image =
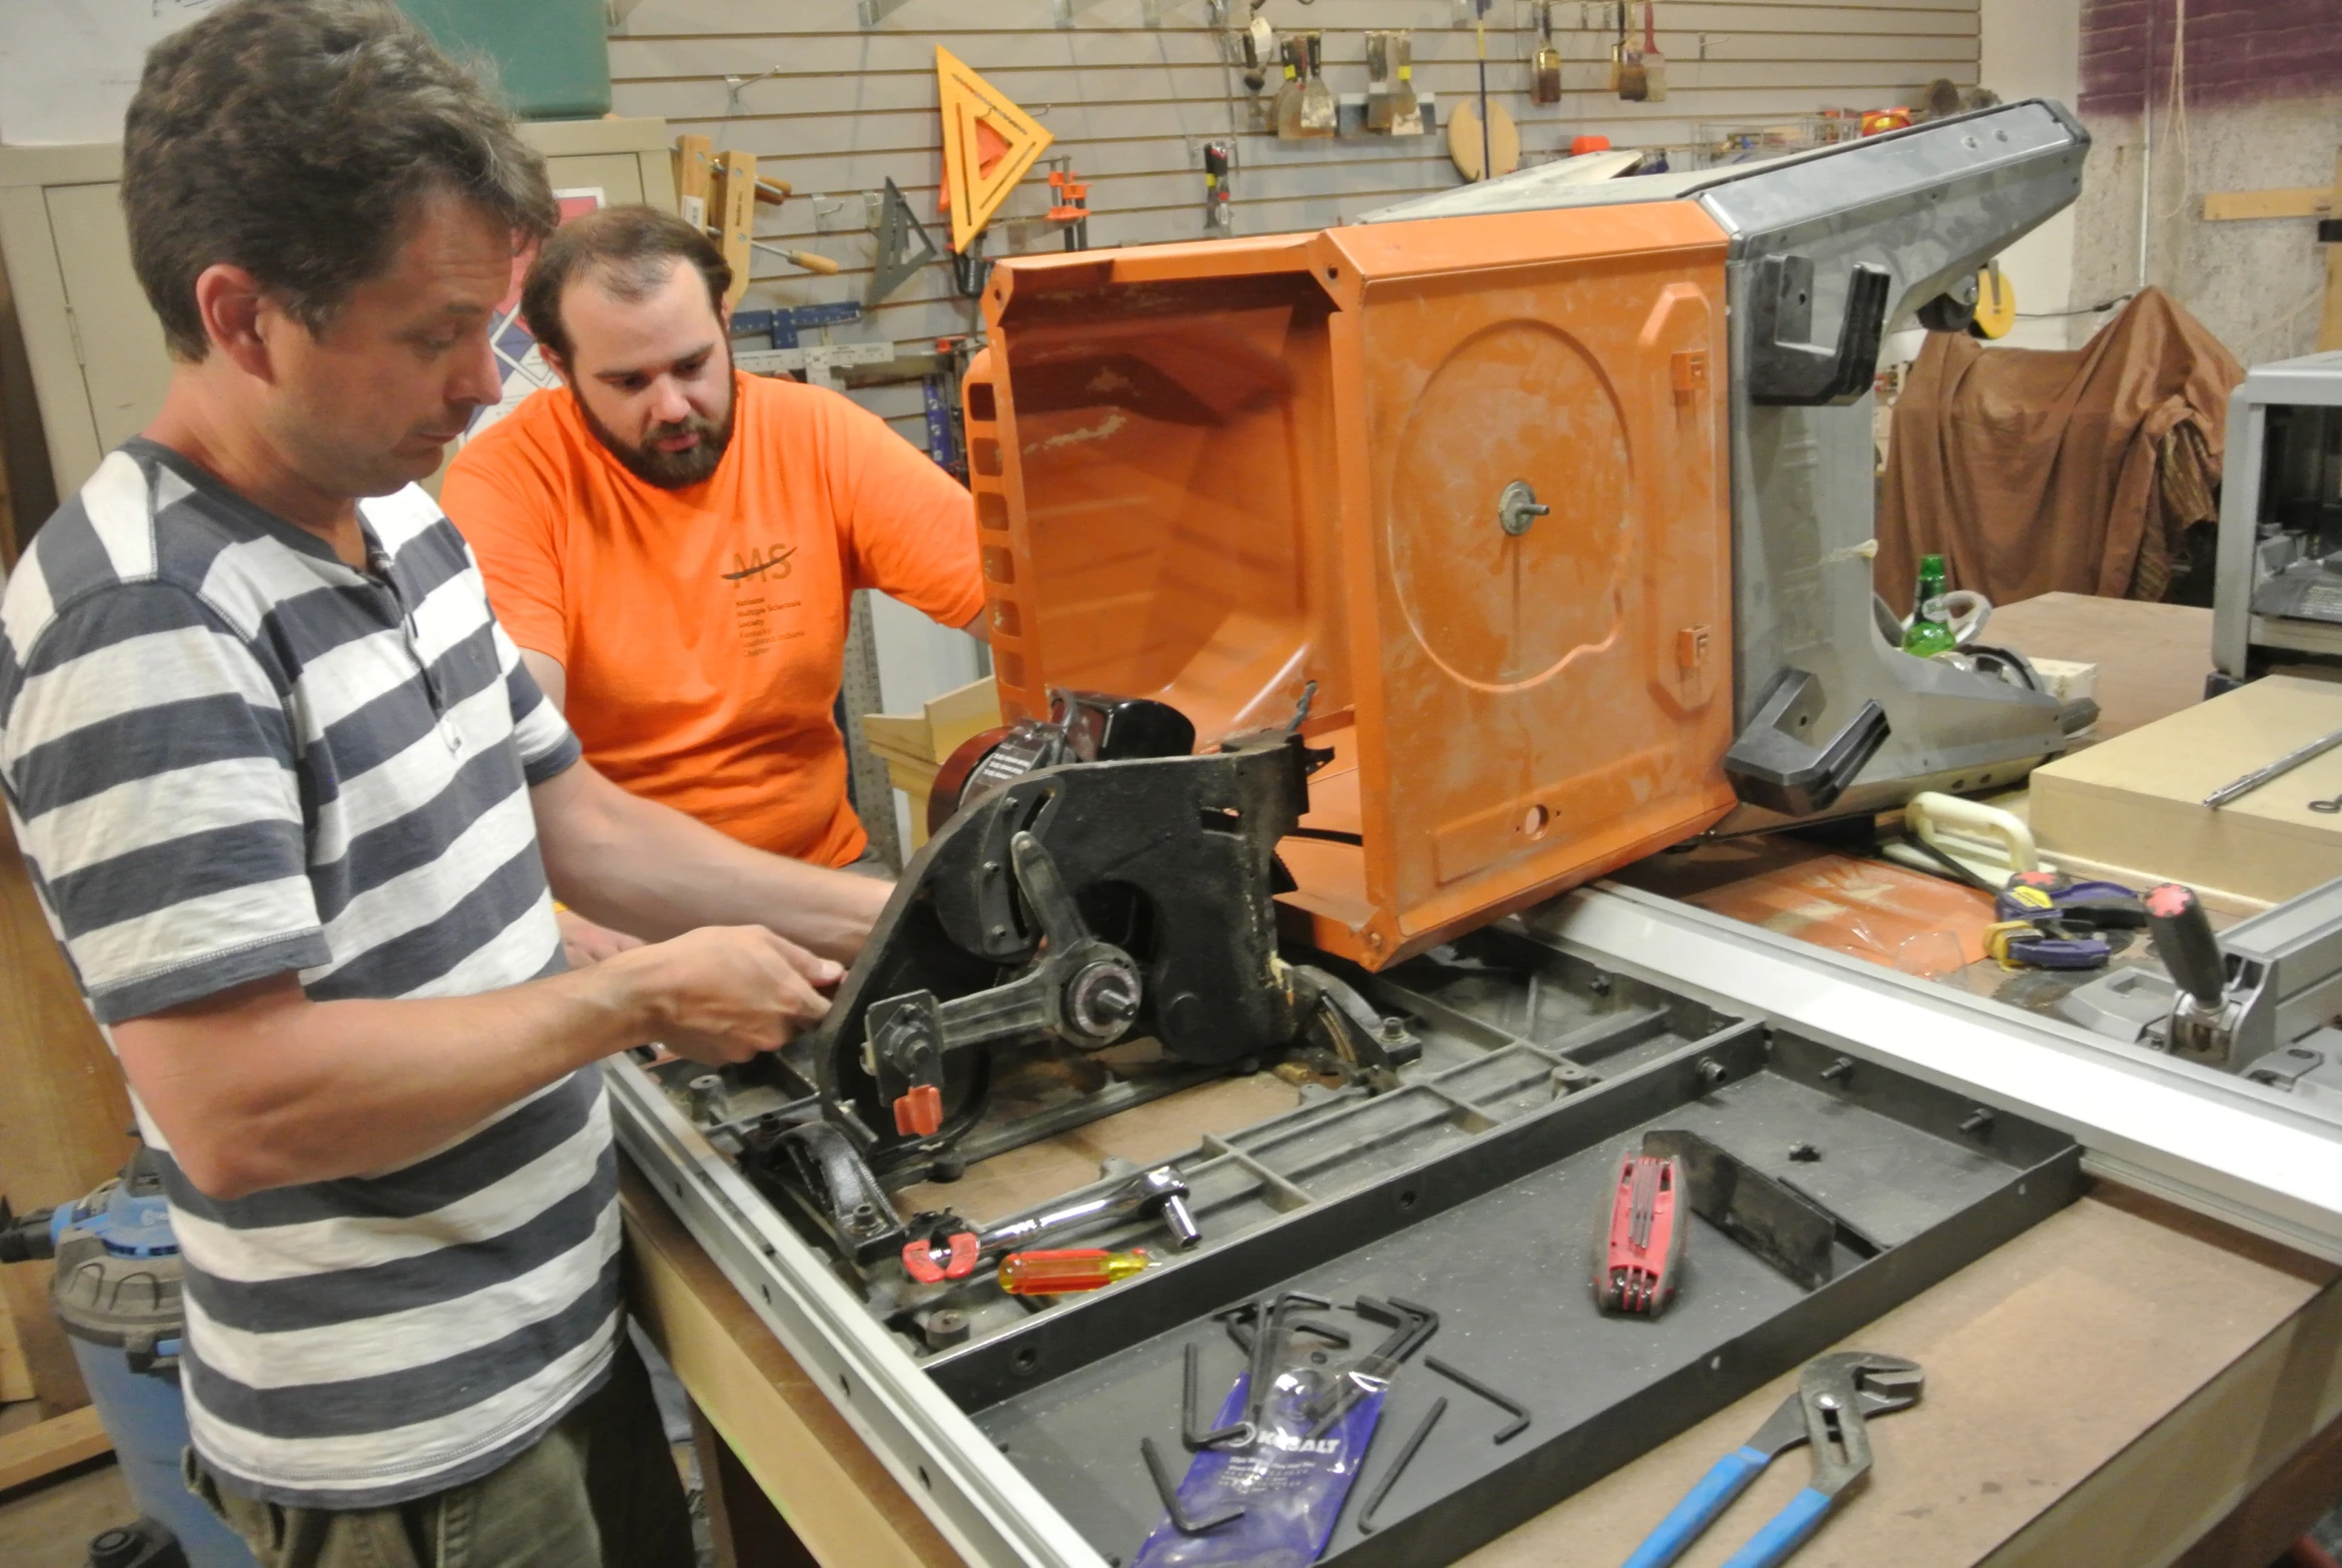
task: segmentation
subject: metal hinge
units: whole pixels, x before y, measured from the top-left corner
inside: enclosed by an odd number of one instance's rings
[[[77,367],[87,370],[87,363],[77,319],[73,308],[69,303],[64,311]]]

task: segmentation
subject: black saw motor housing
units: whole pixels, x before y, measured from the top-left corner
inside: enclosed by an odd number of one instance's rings
[[[1306,774],[1315,757],[1296,735],[1265,731],[1210,753],[1061,764],[1021,775],[964,807],[915,855],[811,1046],[831,1117],[850,1117],[870,1136],[869,1157],[876,1168],[947,1147],[972,1129],[984,1109],[992,1048],[1016,1043],[996,1033],[979,1043],[951,1039],[952,1002],[1008,988],[1048,963],[1046,906],[1078,912],[1079,940],[1127,959],[1140,984],[1127,1036],[1154,1039],[1171,1056],[1200,1066],[1219,1066],[1278,1049],[1296,1033],[1296,1002],[1277,959],[1274,850],[1307,810]],[[941,1125],[924,1135],[901,1129],[895,1102],[904,1085],[869,1043],[874,1027],[883,1033],[906,999],[915,999],[939,1028]],[[1096,1047],[1067,1030],[1034,1026],[1022,1038],[1059,1037]],[[1053,884],[1072,900],[1037,899],[1030,884]]]

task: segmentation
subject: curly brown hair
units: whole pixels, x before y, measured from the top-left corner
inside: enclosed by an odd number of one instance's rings
[[[204,269],[223,262],[246,269],[312,333],[322,331],[354,289],[389,268],[423,196],[450,192],[513,229],[517,248],[552,232],[558,213],[542,165],[478,75],[443,56],[420,29],[385,0],[233,0],[153,48],[127,115],[121,190],[134,268],[176,358],[200,362],[209,351],[194,287]]]

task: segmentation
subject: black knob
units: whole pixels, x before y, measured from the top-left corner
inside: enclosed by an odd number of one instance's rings
[[[2225,963],[2206,915],[2192,890],[2175,882],[2149,889],[2143,900],[2154,945],[2174,983],[2189,994],[2206,1010],[2217,1010],[2225,1001]]]
[[[89,1548],[91,1568],[132,1568],[142,1553],[146,1543],[141,1533],[134,1528],[118,1527],[101,1532],[91,1540]]]

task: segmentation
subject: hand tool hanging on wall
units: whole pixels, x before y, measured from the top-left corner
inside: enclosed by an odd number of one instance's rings
[[[1424,133],[1420,105],[1412,85],[1411,35],[1403,30],[1372,30],[1366,34],[1366,57],[1369,74],[1366,117],[1367,129],[1395,136],[1415,136]]]
[[[1272,131],[1274,127],[1274,98],[1264,103],[1261,96],[1273,74],[1278,82],[1278,94],[1282,93],[1283,79],[1274,28],[1264,17],[1255,15],[1240,36],[1245,65],[1242,79],[1250,96],[1250,129],[1256,132]]]
[[[840,272],[838,262],[813,252],[756,240],[753,236],[754,213],[757,205],[781,206],[793,192],[789,183],[758,178],[755,155],[737,151],[714,152],[709,138],[687,134],[677,138],[673,155],[679,215],[710,235],[734,274],[724,302],[735,308],[751,282],[752,250],[775,255],[808,272],[826,276]]]
[[[1062,167],[1053,169],[1047,179],[1053,193],[1053,204],[1047,216],[1050,222],[1064,226],[1064,248],[1069,251],[1087,250],[1089,246],[1088,225],[1089,209],[1088,200],[1089,184],[1075,180],[1070,159],[1065,159]]]
[[[2013,286],[2001,272],[1996,258],[1987,263],[1977,276],[1974,316],[1967,329],[1970,336],[1987,341],[2002,339],[2011,331],[2017,318],[2016,298]]]
[[[1213,140],[1204,144],[1202,151],[1205,175],[1204,234],[1212,238],[1225,238],[1233,235],[1233,218],[1231,198],[1232,143]]]
[[[1644,41],[1642,53],[1642,65],[1645,83],[1645,101],[1654,102],[1664,101],[1667,97],[1666,61],[1656,42],[1655,29],[1655,0],[1644,0]]]
[[[1482,154],[1481,165],[1484,172],[1494,168],[1489,126],[1490,109],[1487,82],[1486,13],[1492,0],[1475,0],[1475,30],[1477,65],[1477,87]]]
[[[1285,78],[1274,105],[1276,135],[1281,139],[1308,139],[1334,136],[1337,128],[1337,109],[1331,94],[1321,79],[1321,34],[1314,32],[1287,33],[1282,42]]]
[[[1830,1512],[1860,1487],[1873,1464],[1865,1421],[1907,1408],[1921,1400],[1926,1376],[1918,1362],[1886,1353],[1836,1352],[1809,1363],[1801,1370],[1799,1386],[1744,1445],[1718,1462],[1629,1558],[1625,1568],[1664,1568],[1675,1561],[1779,1455],[1803,1442],[1812,1448],[1813,1480],[1730,1560],[1734,1568],[1767,1568],[1785,1561],[1815,1532]]]
[[[1487,89],[1485,12],[1492,0],[1475,0],[1479,82],[1475,105],[1468,101],[1448,117],[1448,142],[1450,157],[1467,181],[1477,181],[1510,173],[1520,165],[1519,133],[1503,104],[1490,100]]]
[[[880,222],[878,228],[876,265],[865,304],[873,307],[892,294],[921,269],[942,254],[890,176],[885,182]],[[914,237],[918,253],[913,254]]]
[[[1055,140],[1032,116],[940,45],[936,57],[943,126],[943,198],[951,219],[951,249],[964,255],[1009,194]]]
[[[1538,0],[1537,17],[1540,42],[1532,61],[1530,96],[1533,103],[1539,105],[1552,105],[1560,102],[1562,58],[1553,39],[1552,8],[1556,0]]]
[[[1627,0],[1619,0],[1618,13],[1619,42],[1617,46],[1616,92],[1621,101],[1644,102],[1648,96],[1648,81],[1641,45],[1629,39],[1629,8]]]

